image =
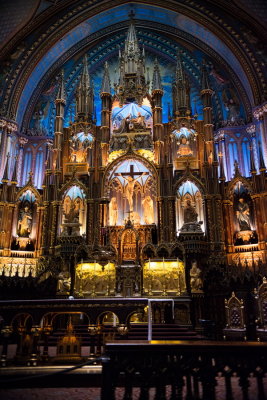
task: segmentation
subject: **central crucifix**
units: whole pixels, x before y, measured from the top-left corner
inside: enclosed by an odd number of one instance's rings
[[[134,169],[134,165],[130,165],[130,170],[129,172],[121,173],[115,173],[115,176],[120,176],[125,180],[126,184],[124,191],[125,191],[125,195],[129,203],[129,212],[132,213],[133,211],[133,197],[134,187],[135,183],[141,176],[150,174],[148,173],[150,172],[135,172]],[[136,178],[134,177],[137,176]]]

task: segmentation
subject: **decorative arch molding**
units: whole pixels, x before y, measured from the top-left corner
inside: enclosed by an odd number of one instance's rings
[[[240,175],[239,175],[235,177],[229,183],[229,185],[227,189],[227,195],[232,201],[233,199],[233,194],[234,188],[238,182],[241,182],[243,186],[247,189],[249,194],[251,195],[253,194],[253,190],[250,182],[245,178]]]
[[[261,100],[260,86],[255,72],[250,62],[249,57],[245,54],[250,50],[247,46],[246,41],[242,40],[232,27],[220,19],[216,12],[209,10],[197,3],[192,4],[191,0],[190,7],[179,3],[179,15],[191,19],[194,24],[207,29],[214,35],[221,38],[221,43],[226,44],[231,51],[231,53],[236,55],[242,66],[243,64],[254,95],[255,103],[259,104]],[[31,64],[34,57],[36,60],[36,54],[33,54],[33,50],[39,48],[40,55],[45,54],[47,50],[44,46],[46,42],[47,34],[51,35],[49,43],[53,44],[67,32],[75,27],[89,17],[93,17],[96,13],[96,2],[97,4],[97,13],[106,12],[119,5],[128,7],[127,1],[112,0],[114,1],[101,3],[94,1],[88,1],[78,7],[72,9],[68,9],[68,13],[64,14],[61,18],[51,25],[47,32],[42,34],[32,46],[31,54],[29,62]],[[11,97],[11,103],[15,104],[15,108],[24,86],[23,82],[19,82],[13,75],[12,81],[17,80],[15,89],[16,97],[11,92],[11,87],[9,87],[7,95]],[[164,2],[164,10],[177,13],[177,4],[171,1]],[[25,57],[17,68],[18,72],[21,73],[21,69],[25,67],[26,59]],[[146,7],[155,6],[155,1],[146,0]],[[143,2],[137,0],[130,7],[141,4],[144,8]],[[161,6],[160,2],[157,6]],[[43,48],[39,45],[43,44]],[[26,68],[29,72],[30,68]]]
[[[41,206],[42,204],[42,197],[39,192],[32,184],[32,182],[28,181],[28,183],[19,190],[16,195],[15,199],[16,203],[18,203],[21,196],[28,190],[32,192],[35,195],[37,206]]]
[[[77,178],[75,174],[74,174],[69,181],[66,182],[61,188],[59,192],[59,198],[62,198],[70,188],[74,186],[78,186],[84,193],[87,198],[88,198],[88,190],[86,186]]]
[[[185,255],[185,249],[184,245],[180,242],[176,241],[171,247],[170,249],[170,253],[171,253],[176,249],[182,250],[181,251],[184,257]]]
[[[182,186],[186,181],[190,181],[196,185],[200,191],[203,197],[204,196],[205,196],[207,192],[207,191],[204,185],[201,181],[201,180],[194,176],[189,168],[188,167],[185,171],[184,175],[178,180],[174,186],[174,196],[177,196],[177,192],[180,186]]]

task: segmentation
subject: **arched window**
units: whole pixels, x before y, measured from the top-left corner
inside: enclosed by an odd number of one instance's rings
[[[39,148],[36,155],[36,159],[34,175],[34,184],[37,188],[41,188],[42,187],[44,168],[44,157],[43,148]]]
[[[23,187],[26,183],[27,183],[29,174],[30,170],[31,172],[32,162],[32,152],[31,148],[27,148],[24,154],[24,158],[22,170],[22,181],[21,183]]]
[[[245,138],[242,142],[242,157],[243,167],[243,171],[242,171],[244,176],[250,176],[250,155],[249,142],[247,138]]]
[[[235,161],[239,161],[238,155],[238,151],[236,142],[231,138],[229,141],[228,147],[229,155],[229,167],[230,171],[229,176],[232,177],[233,175],[234,167],[234,163]]]

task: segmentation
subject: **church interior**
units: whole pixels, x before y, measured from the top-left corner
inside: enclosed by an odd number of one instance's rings
[[[0,333],[2,378],[24,376],[26,368],[47,368],[52,365],[94,365],[102,368],[103,381],[101,399],[117,399],[116,387],[125,385],[124,399],[217,399],[215,377],[221,372],[225,380],[225,399],[239,399],[232,394],[231,381],[237,375],[244,399],[264,399],[264,388],[267,384],[267,346],[267,123],[267,5],[264,1],[186,0],[167,1],[71,0],[11,0],[1,4],[0,142]],[[127,376],[140,383],[140,397],[135,396]],[[253,396],[248,374],[253,374],[257,388]],[[149,345],[161,355],[158,362],[152,357]],[[149,363],[160,383],[150,380]],[[80,387],[70,375],[71,387]],[[149,385],[156,388],[155,397],[149,391]],[[209,362],[213,366],[207,374],[205,365]],[[169,394],[162,389],[169,384],[171,388]]]

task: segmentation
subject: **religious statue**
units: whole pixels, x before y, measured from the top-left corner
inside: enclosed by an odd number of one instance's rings
[[[198,292],[202,290],[203,286],[203,282],[201,276],[201,270],[198,268],[196,259],[192,263],[192,265],[190,271],[190,281],[191,291],[194,292]]]
[[[138,118],[133,118],[130,122],[134,124],[134,127],[141,129],[145,128],[145,117],[141,115],[141,112],[138,112],[137,117]]]
[[[118,134],[124,133],[128,133],[129,131],[129,125],[133,115],[129,114],[124,118],[122,119],[119,127],[113,130],[115,134],[116,133],[120,133]]]
[[[32,211],[27,204],[26,206],[22,209],[20,211],[18,223],[18,229],[17,229],[19,238],[20,237],[29,237],[30,234],[32,229]]]
[[[67,199],[66,200],[64,206],[65,209],[63,213],[64,213],[64,220],[62,224],[62,236],[79,236],[80,234],[80,227],[81,225],[79,221],[79,203],[75,203],[75,201]]]
[[[68,267],[64,267],[63,269],[64,270],[60,272],[58,276],[58,281],[57,292],[60,294],[65,294],[69,292],[71,284],[71,278],[70,273],[67,268]]]
[[[181,144],[180,142],[179,147],[177,153],[178,157],[189,156],[193,154],[193,152],[189,144],[189,142],[186,137],[183,136],[181,139]]]
[[[143,173],[142,173],[136,178],[135,179],[131,176],[124,176],[120,173],[118,173],[118,176],[121,176],[126,182],[127,183],[124,190],[125,190],[125,195],[129,203],[130,212],[133,212],[133,198],[135,182],[141,177],[146,174],[148,174],[145,172]]]
[[[79,210],[77,210],[74,202],[71,202],[70,209],[68,213],[64,213],[65,218],[64,222],[70,223],[74,223],[79,222]]]
[[[132,131],[135,131],[135,129],[140,130],[142,130],[146,128],[145,119],[144,115],[143,117],[141,113],[142,112],[138,112],[137,117],[133,117],[131,113],[129,113],[126,117],[122,119],[119,127],[117,128],[115,120],[115,126],[113,122],[113,125],[114,129],[113,130],[114,133],[128,133]]]
[[[248,203],[245,202],[244,198],[240,197],[238,201],[236,212],[237,219],[239,224],[240,231],[242,231],[251,230],[250,215],[250,211]]]
[[[112,226],[116,226],[118,221],[118,206],[117,201],[115,197],[112,197],[110,202],[109,209],[109,224]]]
[[[198,222],[197,219],[198,215],[195,210],[195,208],[191,205],[191,201],[189,198],[186,203],[186,206],[184,210],[184,223],[194,223]]]
[[[144,209],[144,220],[145,224],[152,224],[154,221],[154,215],[153,202],[152,198],[148,195],[142,200],[142,204]]]

